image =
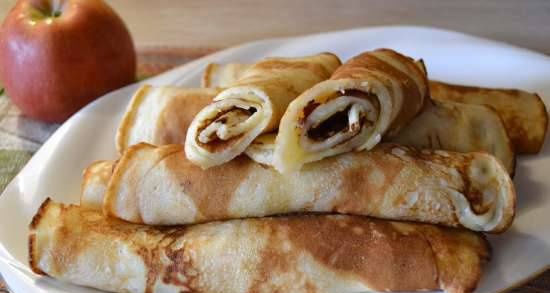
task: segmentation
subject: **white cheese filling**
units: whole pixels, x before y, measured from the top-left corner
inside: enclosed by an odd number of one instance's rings
[[[332,148],[352,138],[365,130],[364,128],[371,128],[378,116],[378,111],[374,104],[367,99],[351,96],[341,96],[330,101],[315,108],[306,119],[303,127],[304,131],[300,134],[300,143],[303,148],[310,152],[317,152]],[[329,137],[321,140],[315,140],[308,136],[309,130],[318,127],[324,122],[336,114],[345,110],[349,108],[347,115],[348,119],[347,123],[347,127],[335,133]]]
[[[225,112],[214,120],[207,126],[199,132],[198,141],[205,144],[218,139],[226,141],[245,133],[254,128],[261,121],[261,105],[243,101],[238,99],[234,99],[232,105],[219,109],[219,112]]]

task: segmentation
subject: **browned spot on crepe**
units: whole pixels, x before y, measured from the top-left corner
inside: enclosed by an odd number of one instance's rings
[[[343,172],[342,177],[341,191],[334,204],[334,210],[343,213],[360,213],[368,210],[372,211],[377,207],[381,206],[381,202],[385,193],[404,166],[403,162],[391,156],[386,155],[378,149],[375,149],[370,152],[378,152],[380,156],[369,154],[362,152],[355,153],[352,155],[356,157],[367,156],[372,159],[366,162],[372,166],[359,165],[352,168],[348,168]],[[377,170],[381,172],[383,178],[379,178],[383,182],[374,182],[372,176],[372,170]],[[365,161],[359,159],[356,161]]]
[[[68,229],[71,225],[66,218],[62,218],[63,222],[60,227],[53,236],[58,247],[57,249],[51,251],[51,257],[56,261],[52,263],[54,275],[64,274],[66,271],[72,264],[77,263],[77,259],[79,255],[82,251],[82,247],[86,247],[86,244],[69,235],[73,232]],[[61,213],[65,213],[67,210],[67,206],[62,206],[61,209],[62,209]]]
[[[303,273],[296,271],[298,256],[294,251],[284,252],[283,247],[283,243],[287,238],[287,227],[270,227],[270,224],[258,222],[255,223],[262,225],[264,230],[268,231],[269,237],[266,242],[266,246],[262,249],[260,257],[261,258],[255,271],[257,275],[248,290],[248,293],[269,292],[278,288],[269,288],[269,281],[274,277],[281,274],[291,274],[299,279],[304,278]],[[286,288],[292,288],[292,284],[288,284]]]
[[[314,283],[309,281],[306,281],[304,286],[305,286],[306,293],[314,293],[318,292],[318,291]]]
[[[129,237],[128,233],[121,233],[115,229],[114,231],[109,227],[105,227],[105,221],[111,221],[117,225],[124,227],[119,220],[110,218],[105,219],[94,211],[80,209],[69,205],[59,205],[58,207],[61,209],[59,219],[62,222],[57,224],[59,228],[55,230],[55,234],[52,235],[55,249],[50,250],[51,258],[53,260],[51,274],[55,276],[65,274],[68,269],[78,262],[77,260],[82,253],[86,252],[86,249],[94,244],[90,242],[91,238],[85,238],[75,237],[74,234],[94,233],[114,236],[115,238],[126,239]],[[78,213],[83,213],[81,217],[87,219],[78,230],[72,228],[81,225],[74,222]],[[135,231],[137,226],[129,225],[126,230]],[[49,204],[53,204],[50,200],[42,204],[45,210]],[[118,252],[106,249],[105,254],[113,254]],[[92,214],[96,216],[95,220],[91,217],[85,215]],[[35,217],[36,221],[36,226],[41,219]]]
[[[359,217],[332,217],[328,220],[322,217],[307,216],[299,218],[289,218],[287,223],[288,227],[289,238],[293,245],[308,252],[319,262],[332,270],[345,274],[355,275],[376,290],[407,291],[413,291],[422,288],[431,290],[438,289],[436,262],[429,242],[414,232],[407,236],[393,228],[389,222],[371,219],[366,220]]]
[[[244,156],[240,156],[227,163],[204,170],[190,162],[186,157],[184,151],[182,151],[165,158],[164,160],[166,167],[175,179],[179,181],[182,189],[194,202],[202,216],[210,220],[217,219],[222,219],[228,216],[228,207],[234,192],[245,178],[247,178],[255,165],[251,160]]]
[[[144,247],[137,247],[136,252],[142,259],[144,263],[147,270],[146,278],[145,293],[152,293],[154,290],[154,285],[158,276],[160,268],[159,264],[154,261],[158,257],[156,249],[151,250]]]
[[[160,113],[160,117],[158,121],[157,129],[159,130],[155,135],[155,143],[160,145],[178,143],[182,145],[185,141],[187,130],[196,114],[205,107],[212,102],[213,95],[196,93],[198,94],[191,96],[187,95],[174,97],[165,107],[164,111]]]
[[[155,282],[162,277],[162,281],[167,284],[172,284],[183,287],[192,285],[192,279],[187,276],[186,271],[192,266],[188,262],[188,258],[183,257],[184,249],[174,250],[170,247],[176,240],[184,236],[187,230],[184,226],[176,228],[157,226],[148,226],[131,224],[114,218],[105,218],[101,217],[94,221],[85,221],[81,233],[88,233],[100,235],[108,235],[114,239],[119,239],[126,242],[131,250],[141,257],[146,269],[146,281],[145,292],[148,293],[154,292]],[[84,243],[77,237],[72,236],[72,240],[76,240],[82,247],[89,247],[95,244],[88,242]],[[74,253],[79,253],[83,250],[73,246],[71,247],[61,247],[61,250],[68,250]],[[169,263],[161,263],[163,253],[168,259]],[[118,253],[109,248],[105,248],[105,253]],[[135,233],[141,233],[142,237],[135,238]],[[70,227],[70,224],[64,224],[63,227]],[[186,276],[185,280],[181,280],[181,276]],[[67,264],[74,264],[74,262],[67,261]],[[82,217],[89,219],[86,215]],[[113,256],[113,260],[118,259]],[[87,240],[93,240],[92,237]],[[131,239],[135,240],[130,242]]]
[[[172,284],[182,288],[193,288],[197,286],[197,274],[191,274],[188,272],[194,270],[194,266],[191,258],[188,254],[186,246],[176,249],[172,247],[177,240],[184,236],[187,231],[178,231],[176,230],[167,237],[161,241],[161,246],[166,256],[171,262],[165,267],[163,276],[162,277],[162,282],[166,284]]]
[[[493,107],[487,105],[497,112],[500,116],[505,126],[510,138],[513,142],[516,148],[520,150],[533,149],[532,152],[536,152],[535,147],[536,145],[541,144],[540,139],[535,136],[529,135],[528,131],[523,124],[525,120],[521,117],[516,116],[514,113],[505,111],[498,111]]]

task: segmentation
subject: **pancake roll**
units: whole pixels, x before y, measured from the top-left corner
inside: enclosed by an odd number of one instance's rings
[[[423,110],[400,131],[392,137],[383,139],[385,141],[422,149],[444,150],[465,153],[479,151],[487,152],[498,158],[510,174],[514,174],[516,156],[513,143],[509,137],[506,128],[497,112],[490,107],[482,105],[458,103],[450,101],[427,101]],[[246,149],[245,154],[255,161],[265,165],[272,165],[275,146],[276,133],[261,135]]]
[[[35,273],[54,277],[67,282],[114,292],[202,292],[207,293],[226,292],[319,292],[330,293],[384,291],[411,291],[444,290],[451,293],[473,292],[480,278],[484,264],[489,258],[488,244],[481,234],[470,231],[409,223],[384,221],[363,217],[341,216],[299,216],[237,220],[188,226],[165,227],[137,225],[104,216],[99,212],[70,205],[63,205],[47,200],[39,209],[30,226],[29,246],[30,266]]]
[[[415,221],[496,233],[506,230],[512,222],[515,212],[515,190],[507,171],[496,158],[484,153],[462,153],[422,150],[391,144],[382,144],[369,151],[347,153],[306,165],[301,172],[282,174],[271,168],[258,164],[243,156],[217,167],[203,170],[187,160],[181,145],[169,145],[161,147],[139,144],[128,149],[118,161],[109,180],[101,179],[87,181],[107,184],[104,195],[96,193],[88,198],[97,199],[89,206],[102,206],[104,214],[135,223],[157,225],[188,224],[247,217],[258,217],[299,212],[325,212],[371,216],[384,219]],[[93,192],[101,191],[94,187]]]
[[[396,133],[422,109],[425,100],[429,98],[427,74],[422,62],[414,60],[390,49],[379,49],[374,51],[363,53],[351,59],[336,70],[329,80],[319,83],[302,94],[290,104],[281,121],[276,140],[273,162],[276,169],[281,172],[290,172],[298,170],[306,163],[317,161],[323,158],[351,151],[369,150],[379,143],[383,136],[390,136]]]
[[[250,143],[260,134],[270,132],[278,128],[280,120],[289,103],[310,87],[328,78],[341,63],[337,56],[330,53],[324,53],[316,55],[298,58],[269,58],[252,65],[241,74],[240,78],[217,95],[212,103],[201,110],[194,118],[188,130],[185,143],[186,151],[189,160],[204,169],[227,162],[244,152]]]

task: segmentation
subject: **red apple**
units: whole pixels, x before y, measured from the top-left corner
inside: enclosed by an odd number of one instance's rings
[[[124,23],[111,7],[101,0],[19,0],[6,17],[0,30],[0,79],[3,83],[7,94],[26,116],[49,122],[62,122],[82,107],[98,97],[112,90],[131,83],[135,80],[136,56],[132,39]]]

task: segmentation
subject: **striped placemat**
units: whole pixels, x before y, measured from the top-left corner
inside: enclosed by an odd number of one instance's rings
[[[59,125],[37,122],[22,116],[20,112],[5,95],[0,95],[0,194],[6,186],[51,134],[56,130]],[[162,47],[149,47],[138,49],[138,78],[144,78],[158,74],[174,67],[216,51],[220,48],[184,48]],[[548,270],[529,282],[510,291],[516,293],[522,292],[533,293],[550,292],[550,270]],[[0,293],[11,293],[8,289],[0,276]]]

